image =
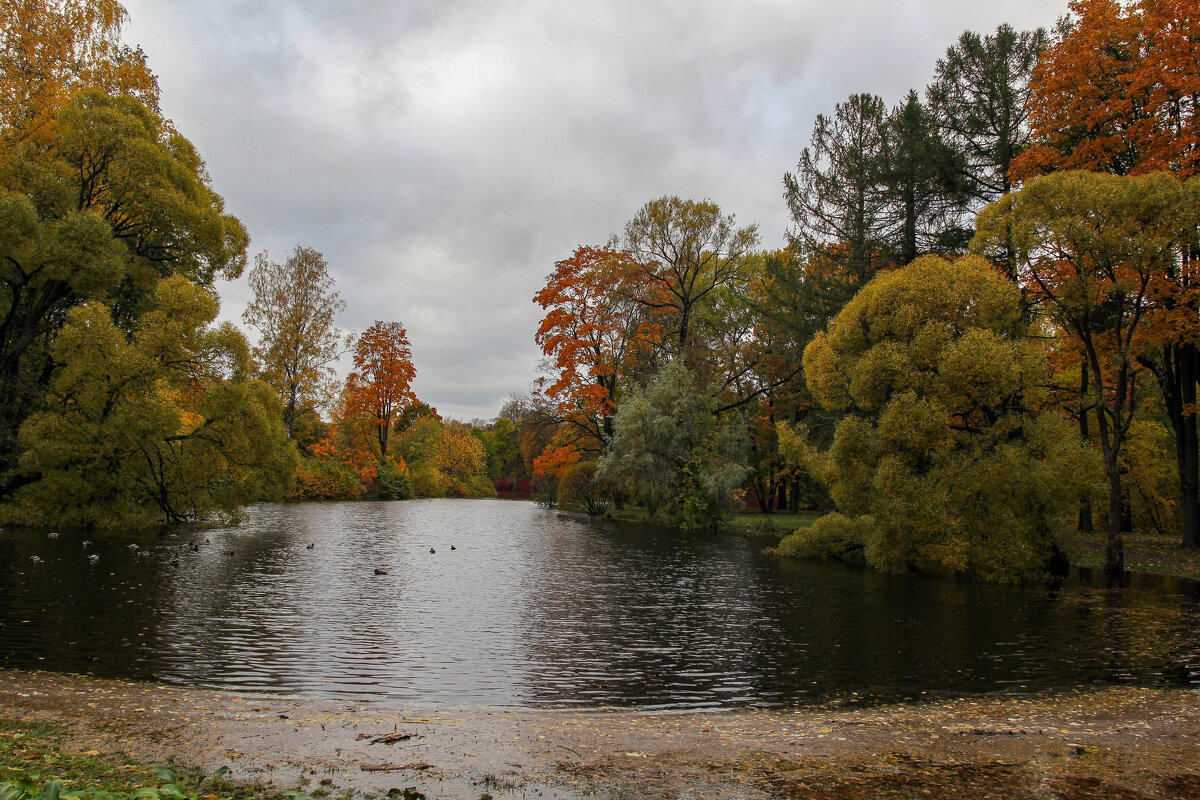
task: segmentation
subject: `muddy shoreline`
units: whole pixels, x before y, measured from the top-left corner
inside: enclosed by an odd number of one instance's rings
[[[683,713],[589,710],[409,707],[292,697],[252,695],[39,672],[0,671],[0,716],[57,723],[71,732],[69,748],[120,753],[148,765],[174,761],[207,770],[228,765],[234,780],[289,789],[301,786],[376,795],[411,787],[430,798],[531,797],[671,798],[864,797],[1084,797],[1151,798],[1200,797],[1200,690],[1120,687],[1018,696],[969,696],[865,708],[855,706]]]

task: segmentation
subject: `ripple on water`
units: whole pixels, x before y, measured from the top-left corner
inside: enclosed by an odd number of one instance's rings
[[[701,537],[576,520],[522,502],[445,500],[392,503],[257,505],[242,526],[137,540],[152,556],[142,559],[126,548],[128,538],[64,531],[55,541],[31,532],[9,531],[0,541],[0,660],[10,666],[49,668],[228,688],[388,701],[462,704],[698,708],[801,702],[839,696],[890,699],[930,691],[1024,690],[1099,682],[1200,683],[1200,622],[1195,591],[1147,578],[1118,593],[1077,580],[1060,589],[992,587],[880,575],[831,564],[772,563],[741,538]],[[80,555],[83,537],[100,560],[95,566]],[[208,538],[196,553],[185,545]]]

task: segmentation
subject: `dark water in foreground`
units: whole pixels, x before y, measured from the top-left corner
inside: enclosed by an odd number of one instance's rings
[[[80,533],[64,531],[55,539],[25,530],[0,532],[0,665],[153,679],[231,689],[398,701],[500,705],[685,707],[801,703],[837,697],[890,700],[932,692],[1022,691],[1110,682],[1184,686],[1200,682],[1200,589],[1193,582],[1135,576],[1130,587],[1113,591],[1078,575],[1061,588],[1008,588],[882,575],[835,564],[783,563],[763,558],[756,543],[733,537],[704,537],[576,520],[519,501],[435,501],[257,506],[242,527],[177,533],[141,541],[145,556],[96,533],[85,551]],[[179,545],[208,538],[197,553]]]

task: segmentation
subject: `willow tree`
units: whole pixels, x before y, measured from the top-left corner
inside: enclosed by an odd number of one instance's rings
[[[282,497],[296,466],[278,417],[279,404],[268,386],[251,378],[248,348],[242,335],[229,324],[214,324],[218,305],[208,292],[178,276],[160,282],[133,332],[124,331],[113,322],[111,309],[97,300],[71,308],[50,352],[59,364],[42,409],[30,416],[21,427],[21,470],[32,479],[16,493],[4,516],[29,524],[123,527],[166,521],[195,521],[217,514],[232,514],[245,503]]]
[[[1025,337],[1019,290],[981,258],[972,255],[953,262],[927,255],[902,269],[881,274],[856,295],[804,352],[805,374],[814,397],[824,408],[842,412],[831,449],[812,464],[823,474],[840,509],[781,542],[783,553],[862,551],[869,564],[885,570],[968,573],[988,580],[1009,581],[1040,574],[1055,548],[1057,536],[1069,528],[1089,452],[1066,421],[1052,414],[1034,412],[1046,366],[1036,345]]]
[[[36,406],[52,380],[57,365],[50,349],[69,309],[84,302],[103,302],[120,328],[132,330],[162,277],[178,275],[209,289],[216,278],[237,278],[244,266],[247,235],[239,220],[225,213],[223,200],[211,189],[202,161],[191,144],[136,98],[84,89],[53,113],[52,122],[35,137],[0,144],[0,203],[5,210],[0,228],[0,475],[14,467],[17,454],[16,430]],[[4,482],[10,488],[21,479],[9,476]]]

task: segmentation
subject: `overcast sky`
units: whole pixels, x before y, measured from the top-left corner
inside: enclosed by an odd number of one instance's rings
[[[399,320],[407,327],[417,369],[415,391],[445,416],[492,418],[511,391],[528,389],[541,354],[532,339],[542,311],[530,300],[557,261],[582,244],[604,244],[646,201],[666,195],[713,200],[742,224],[757,223],[765,247],[781,247],[788,224],[781,183],[809,139],[814,118],[853,92],[875,92],[894,105],[910,87],[923,91],[937,59],[964,29],[990,33],[1003,21],[1019,29],[1054,25],[1067,0],[679,0],[675,2],[577,0],[394,0],[124,0],[131,16],[124,40],[143,47],[161,83],[163,110],[205,157],[214,187],[251,232],[251,255],[265,249],[280,262],[297,243],[323,251],[347,307],[338,324],[359,332],[376,320]],[[244,279],[220,286],[223,316],[238,322],[249,293]]]

